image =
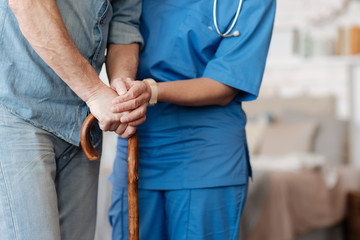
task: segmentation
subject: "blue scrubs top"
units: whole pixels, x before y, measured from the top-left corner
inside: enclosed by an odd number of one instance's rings
[[[242,184],[247,182],[250,172],[245,131],[246,117],[241,106],[242,101],[254,100],[258,94],[263,74],[272,32],[275,10],[275,0],[244,0],[239,17],[234,29],[240,32],[239,37],[222,38],[216,32],[213,21],[213,2],[208,0],[144,0],[141,24],[141,32],[145,41],[145,46],[141,54],[138,79],[152,78],[160,82],[206,77],[213,79],[240,90],[234,100],[226,106],[190,107],[161,102],[147,109],[147,121],[138,127],[139,141],[139,188],[148,189],[168,189],[201,188]],[[115,186],[127,186],[127,140],[119,138],[117,155],[114,166],[114,172],[111,178]],[[239,1],[225,0],[218,1],[217,12],[218,25],[222,33],[232,24]]]

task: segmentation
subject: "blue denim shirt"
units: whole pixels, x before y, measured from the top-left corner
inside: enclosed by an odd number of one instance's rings
[[[79,145],[80,139],[80,131],[82,123],[88,113],[88,109],[86,105],[57,75],[37,54],[23,36],[20,30],[15,16],[8,5],[8,0],[0,0],[0,104],[15,114],[38,127],[53,133],[71,144]],[[108,43],[121,44],[128,44],[136,42],[142,43],[143,41],[138,29],[141,12],[141,0],[56,0],[57,4],[69,33],[78,49],[94,68],[99,73],[105,60],[105,51]]]

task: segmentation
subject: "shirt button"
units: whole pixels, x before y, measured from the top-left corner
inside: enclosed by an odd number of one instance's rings
[[[101,21],[98,23],[103,24],[103,20],[99,20]]]

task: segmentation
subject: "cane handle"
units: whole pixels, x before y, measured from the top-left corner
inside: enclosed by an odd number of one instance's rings
[[[90,131],[94,122],[95,122],[96,118],[90,113],[84,121],[82,125],[80,137],[80,140],[82,148],[86,156],[89,160],[97,160],[99,157],[99,155],[93,146],[90,140]]]

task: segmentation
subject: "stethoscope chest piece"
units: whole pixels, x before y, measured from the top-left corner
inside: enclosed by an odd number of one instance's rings
[[[242,4],[242,0],[239,0],[239,2],[236,14],[233,21],[231,25],[225,32],[226,33],[221,33],[218,27],[217,22],[216,12],[217,4],[217,0],[214,0],[213,11],[213,19],[215,28],[219,36],[224,37],[235,37],[240,36],[240,32],[237,30],[230,34],[230,33],[233,29],[238,19],[240,11]],[[214,30],[210,27],[209,25],[209,29],[212,30]]]

